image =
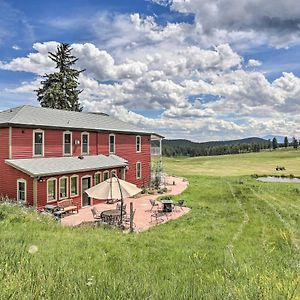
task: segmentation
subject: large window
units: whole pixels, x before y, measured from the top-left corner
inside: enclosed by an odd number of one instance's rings
[[[73,175],[72,177],[71,175],[70,181],[71,187],[70,192],[72,197],[77,196],[78,196],[79,192],[78,191],[78,177],[77,175]]]
[[[68,178],[66,177],[61,177],[59,180],[59,198],[62,199],[68,198]]]
[[[63,149],[64,155],[71,155],[72,153],[72,133],[70,132],[64,132],[63,137]]]
[[[17,182],[17,200],[22,202],[26,202],[26,180],[22,179],[18,179]]]
[[[109,137],[109,153],[114,154],[115,152],[115,136],[114,134],[110,134]]]
[[[142,174],[142,167],[141,162],[137,162],[136,165],[136,178],[139,179],[141,178]]]
[[[54,178],[50,178],[49,180],[48,178],[47,185],[47,202],[55,201],[57,199],[56,194],[56,184],[57,180]]]
[[[43,156],[44,152],[44,132],[41,130],[34,130],[33,133],[33,155],[36,156]]]
[[[89,154],[89,134],[87,133],[82,133],[81,144],[82,142],[82,154]]]
[[[141,152],[141,136],[136,136],[136,152]]]
[[[95,180],[95,185],[99,184],[101,181],[101,172],[97,172],[97,174],[96,172],[94,178]]]
[[[104,171],[103,174],[103,179],[104,181],[108,179],[109,179],[109,171]]]

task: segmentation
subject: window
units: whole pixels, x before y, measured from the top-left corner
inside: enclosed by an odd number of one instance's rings
[[[64,199],[68,197],[68,178],[66,177],[61,177],[59,180],[59,197],[60,199]]]
[[[141,136],[136,136],[136,152],[141,152]]]
[[[43,156],[44,148],[44,132],[41,130],[34,130],[33,133],[33,155],[36,156]]]
[[[95,185],[99,184],[101,181],[101,172],[97,172],[96,174],[95,172],[95,178],[94,176],[95,181]]]
[[[72,153],[72,133],[70,132],[64,132],[63,137],[63,151],[64,155],[71,155]]]
[[[109,179],[109,171],[104,171],[103,174],[103,179],[104,181],[108,179]]]
[[[136,165],[136,178],[139,179],[141,178],[142,171],[142,167],[141,162],[137,162]]]
[[[111,172],[111,176],[112,178],[117,176],[117,174],[116,170],[112,170]]]
[[[72,177],[71,175],[70,182],[71,188],[70,193],[72,197],[77,196],[78,196],[79,192],[78,194],[78,177],[77,175],[73,175]]]
[[[87,133],[82,133],[81,139],[82,147],[82,154],[89,154],[89,134]]]
[[[48,179],[47,184],[47,202],[55,201],[57,197],[56,192],[56,184],[57,180],[54,178],[50,178],[52,179]]]
[[[110,134],[109,137],[109,152],[110,154],[114,154],[115,152],[115,136],[114,134]]]
[[[22,202],[26,202],[26,180],[22,179],[18,179],[17,182],[17,200]]]

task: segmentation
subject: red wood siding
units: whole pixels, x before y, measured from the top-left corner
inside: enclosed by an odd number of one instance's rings
[[[126,180],[140,186],[138,187],[150,185],[151,165],[150,140],[150,135],[141,135],[142,140],[140,153],[136,152],[136,134],[115,133],[116,152],[115,154],[127,160],[129,164],[126,174]],[[27,182],[27,200],[29,204],[33,205],[33,178],[7,165],[4,161],[9,158],[9,128],[0,128],[0,165],[1,169],[0,180],[0,194],[7,195],[12,198],[17,198],[17,178],[24,178]],[[33,129],[29,128],[12,128],[12,159],[33,158]],[[44,157],[58,157],[63,156],[63,130],[48,129],[44,129]],[[89,132],[89,155],[95,155],[100,154],[109,155],[109,133],[95,132]],[[38,187],[37,191],[38,207],[43,207],[47,202],[47,190],[46,181],[37,182]],[[72,151],[74,156],[81,156],[81,131],[72,131]],[[136,164],[139,160],[142,165],[142,179],[136,179]],[[85,175],[94,175],[95,172],[87,172],[83,173],[79,173],[79,189],[81,189],[81,177]],[[80,196],[73,199],[81,206],[81,190]],[[74,140],[80,140],[80,145],[75,145]],[[121,177],[120,169],[117,176]],[[57,190],[59,185],[57,180]],[[62,176],[56,176],[57,179]]]
[[[1,171],[0,178],[0,194],[4,196],[8,196],[12,199],[17,199],[17,179],[25,179],[27,184],[26,183],[27,189],[27,202],[29,205],[33,205],[33,179],[28,176],[22,172],[15,169],[5,164],[5,159],[9,158],[9,128],[0,128],[0,167]]]

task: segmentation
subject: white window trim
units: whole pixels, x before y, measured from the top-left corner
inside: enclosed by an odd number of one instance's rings
[[[44,130],[38,129],[34,130],[33,131],[33,157],[43,157],[44,155],[44,148],[45,134]],[[35,154],[35,133],[42,133],[42,152],[41,156],[40,154]]]
[[[69,195],[69,190],[68,192],[69,187],[68,178],[67,176],[63,176],[59,178],[59,198],[60,200],[67,199]],[[61,197],[60,193],[61,195],[61,180],[64,180],[62,179],[66,179],[66,195],[67,196]]]
[[[111,178],[110,177],[110,175],[109,170],[108,172],[107,170],[103,172],[103,180],[104,182],[105,174],[108,174],[108,178],[107,179]],[[105,178],[105,180],[106,180],[106,179]]]
[[[57,178],[53,177],[48,179],[47,180],[46,192],[47,196],[47,203],[51,203],[57,201]],[[50,181],[55,181],[55,198],[51,200],[48,200],[48,182]]]
[[[115,134],[109,134],[109,154],[115,154],[116,150],[116,138]],[[112,153],[110,150],[110,139],[112,135],[114,138],[114,148]]]
[[[140,135],[137,135],[136,138],[136,151],[137,153],[141,153],[142,147],[142,139]],[[139,151],[137,148],[138,142],[137,142],[139,138],[140,141],[139,146],[140,144],[139,149]]]
[[[70,131],[64,131],[63,134],[63,155],[66,156],[72,156],[73,150],[73,145],[72,132]],[[66,134],[70,134],[71,138],[70,136],[70,153],[65,153],[65,136]]]
[[[77,175],[73,175],[70,177],[70,191],[69,189],[70,199],[71,197],[75,197],[79,196],[79,176]],[[72,180],[71,180],[72,178],[76,178],[77,184],[77,194],[74,194],[73,196],[72,191]]]
[[[91,185],[90,187],[94,186],[93,185],[93,180],[92,175],[84,175],[86,176],[82,176],[81,179],[81,207],[86,207],[84,206],[83,205],[83,187],[82,189],[83,183],[82,185],[83,179],[88,178],[90,178],[90,185]],[[91,201],[91,206],[93,206],[93,199],[94,198],[90,197]]]
[[[112,179],[112,174],[115,173],[117,177],[117,171],[118,170],[114,169],[110,171],[110,176]]]
[[[95,171],[94,178],[94,185],[96,185],[96,175],[100,174],[100,180],[98,184],[102,182],[102,172],[98,171],[96,173]]]
[[[25,180],[26,179],[21,178],[17,179],[17,201],[21,201],[27,203],[27,181]],[[19,183],[24,183],[25,185],[24,184],[25,188],[25,199],[24,201],[19,199]]]
[[[90,137],[88,132],[82,132],[81,135],[81,154],[84,155],[89,155],[89,151]],[[87,152],[83,152],[83,135],[87,135],[88,137],[88,139]]]
[[[136,179],[141,179],[142,177],[142,164],[139,160],[137,163],[136,161]],[[137,168],[138,164],[140,164],[140,176],[138,176],[138,166]]]

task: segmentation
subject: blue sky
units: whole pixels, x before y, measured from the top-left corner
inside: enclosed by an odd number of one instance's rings
[[[299,30],[300,10],[297,1],[276,0],[271,4],[264,1],[209,0],[138,0],[82,1],[78,0],[46,1],[0,1],[0,109],[26,104],[38,105],[34,89],[38,88],[41,75],[56,70],[47,56],[48,51],[55,51],[58,42],[71,43],[75,54],[79,59],[77,67],[87,69],[80,79],[81,86],[84,90],[80,99],[86,110],[103,111],[134,124],[160,132],[170,138],[187,138],[197,141],[238,138],[271,134],[300,136],[299,118],[300,98],[300,39]]]

